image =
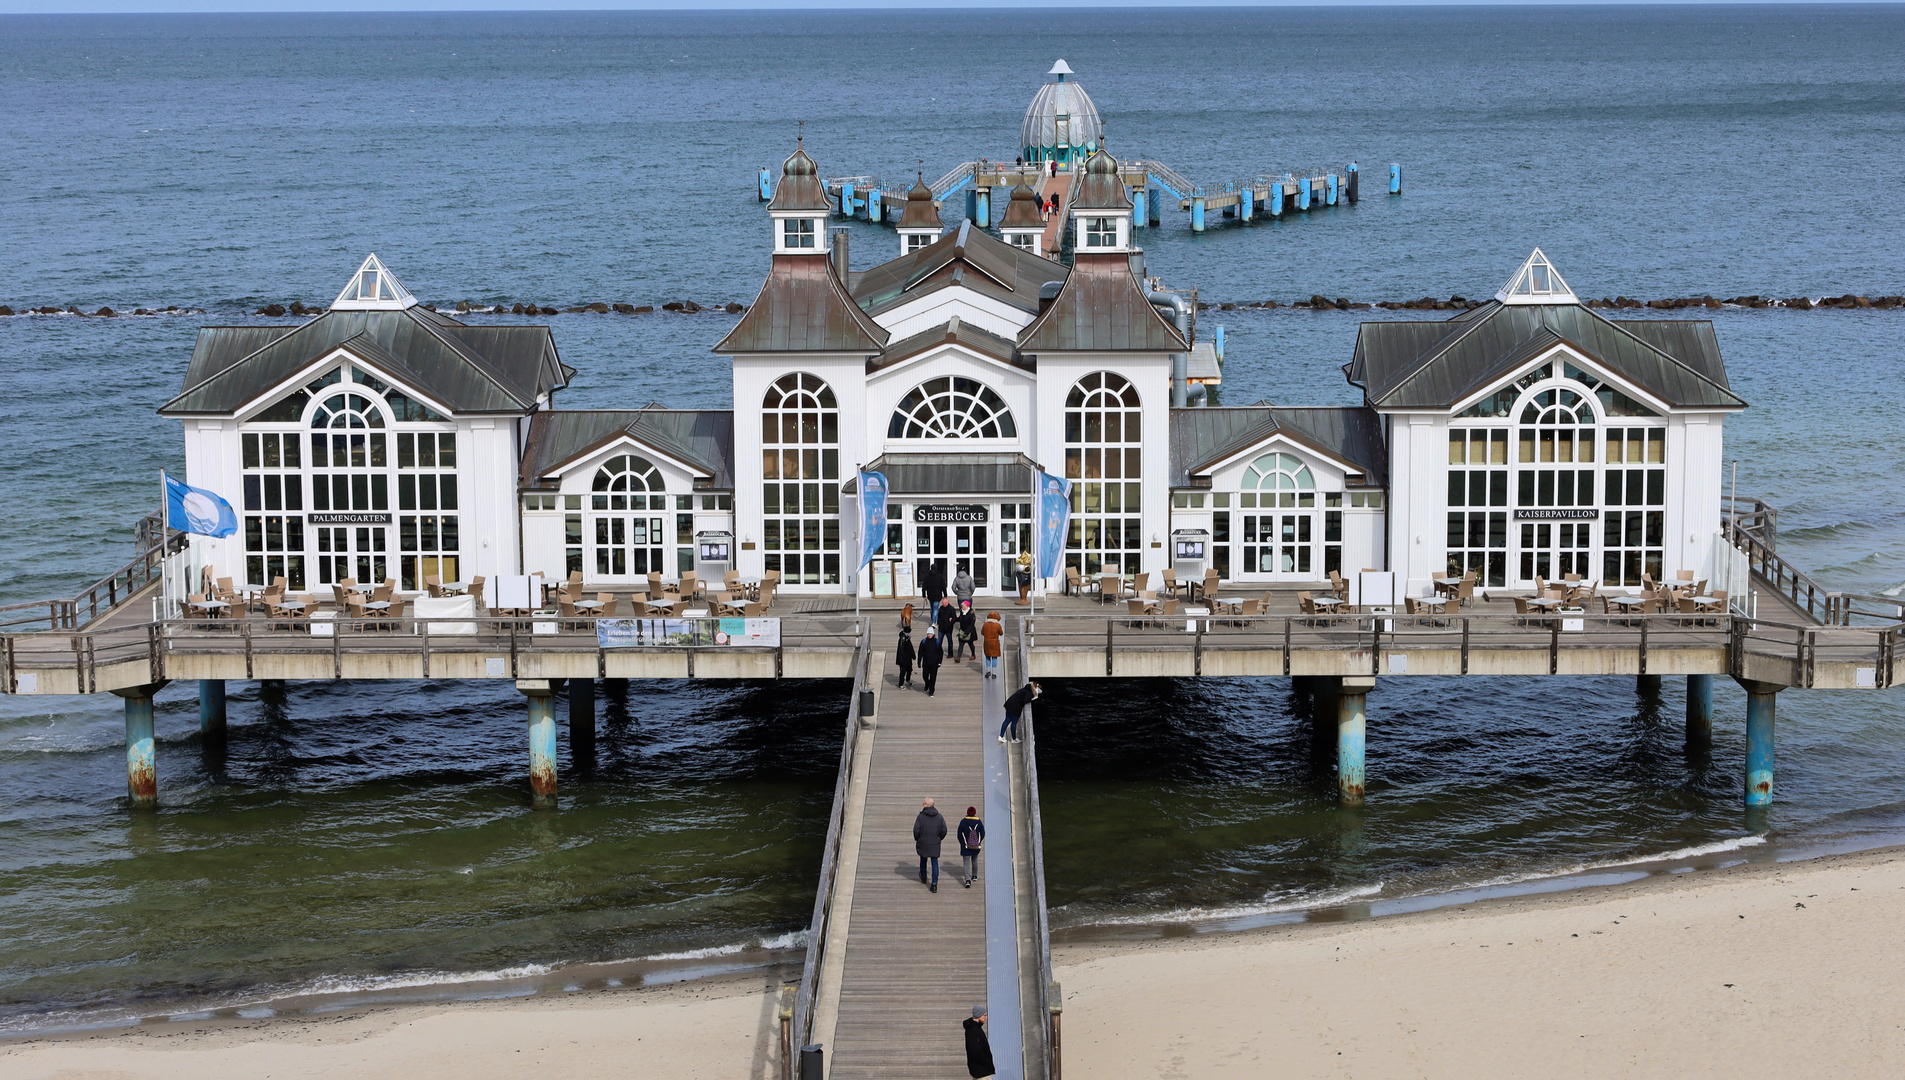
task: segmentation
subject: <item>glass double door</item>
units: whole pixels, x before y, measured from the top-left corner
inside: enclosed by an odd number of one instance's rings
[[[937,524],[915,523],[916,580],[923,581],[928,567],[936,567],[944,571],[949,590],[951,582],[962,569],[970,574],[977,589],[989,589],[987,534],[992,525],[983,523],[965,524]]]
[[[315,542],[319,584],[337,584],[348,578],[363,584],[384,582],[388,578],[387,526],[316,526]]]
[[[1315,554],[1317,529],[1314,511],[1279,511],[1242,514],[1242,573],[1251,576],[1315,581],[1323,575]]]
[[[592,514],[593,570],[589,580],[606,583],[623,583],[644,580],[649,572],[665,573],[663,517],[631,514]]]
[[[1531,587],[1537,577],[1549,581],[1559,580],[1568,574],[1579,574],[1584,580],[1592,578],[1594,534],[1599,522],[1582,520],[1554,522],[1521,522],[1520,527],[1520,580]]]

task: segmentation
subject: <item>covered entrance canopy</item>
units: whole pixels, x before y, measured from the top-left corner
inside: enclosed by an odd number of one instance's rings
[[[948,582],[963,570],[971,575],[978,590],[992,595],[1016,591],[1014,562],[1032,543],[1031,492],[1037,464],[1021,453],[886,454],[865,466],[886,476],[889,486],[887,550],[877,558],[902,559],[911,564],[915,582],[924,583],[929,567],[943,571]],[[845,488],[850,493],[855,490],[852,480]]]

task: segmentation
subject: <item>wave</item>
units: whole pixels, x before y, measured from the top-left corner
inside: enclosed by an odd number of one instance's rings
[[[1376,882],[1360,886],[1301,895],[1269,897],[1260,902],[1210,907],[1187,907],[1157,913],[1102,917],[1070,925],[1074,927],[1195,923],[1267,915],[1293,913],[1335,906],[1371,898],[1382,894],[1384,883]]]
[[[643,956],[634,961],[621,961],[615,963],[692,960],[734,955],[749,951],[772,951],[807,947],[810,930],[803,929],[769,937],[762,937],[751,943],[738,943]]]

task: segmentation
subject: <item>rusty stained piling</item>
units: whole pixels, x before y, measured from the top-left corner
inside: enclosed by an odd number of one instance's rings
[[[1745,785],[1745,805],[1748,811],[1762,810],[1770,806],[1772,801],[1774,761],[1775,707],[1777,693],[1784,688],[1778,684],[1739,680],[1747,695]]]
[[[1363,806],[1365,793],[1366,702],[1368,692],[1374,689],[1374,676],[1340,678],[1337,696],[1337,783],[1340,801],[1345,807]]]
[[[517,687],[527,698],[528,734],[532,804],[539,808],[552,808],[556,805],[557,787],[557,748],[554,692],[549,680],[517,680]]]
[[[156,809],[156,767],[153,696],[164,684],[159,683],[139,686],[113,691],[124,700],[128,789],[130,804],[136,809]]]

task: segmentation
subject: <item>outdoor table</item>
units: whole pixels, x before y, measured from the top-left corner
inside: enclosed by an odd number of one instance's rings
[[[577,601],[572,605],[577,609],[590,612],[598,610],[605,606],[602,601],[596,600],[584,600]]]
[[[1530,598],[1527,602],[1531,607],[1535,607],[1544,611],[1558,607],[1562,604],[1562,600],[1554,597],[1543,596]]]
[[[1647,602],[1645,598],[1634,596],[1612,596],[1607,598],[1608,603],[1624,609],[1628,609],[1642,605]]]
[[[708,609],[689,609],[681,612],[682,618],[708,618],[710,613]]]
[[[1464,578],[1456,577],[1438,576],[1432,578],[1432,582],[1438,592],[1455,590],[1462,582]]]
[[[1312,600],[1312,604],[1320,609],[1333,609],[1342,605],[1343,601],[1333,597],[1317,597]]]
[[[289,600],[281,603],[277,606],[284,610],[293,611],[302,611],[308,606],[306,602],[297,600]]]
[[[444,593],[448,595],[460,595],[468,591],[469,582],[452,582],[440,583],[438,587]]]
[[[1439,609],[1444,608],[1448,602],[1448,597],[1422,597],[1414,599],[1417,607],[1429,607]]]
[[[206,612],[212,617],[217,617],[223,611],[231,606],[228,602],[220,600],[205,600],[192,605]]]
[[[1214,605],[1231,613],[1240,613],[1242,604],[1246,598],[1238,597],[1222,597],[1214,599]]]

